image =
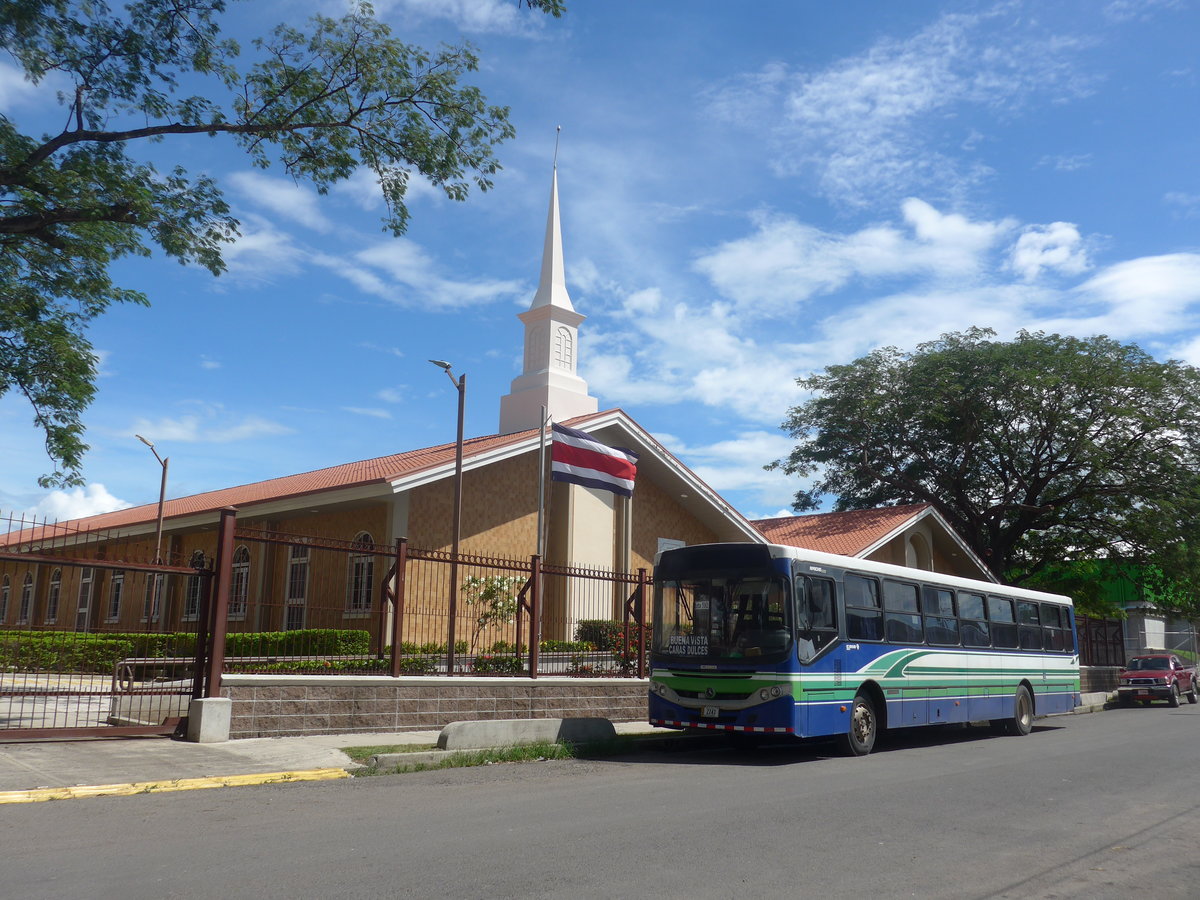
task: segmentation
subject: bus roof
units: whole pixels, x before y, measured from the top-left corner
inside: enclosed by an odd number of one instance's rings
[[[826,567],[867,574],[886,576],[973,591],[979,593],[997,595],[1020,599],[1043,600],[1074,606],[1070,596],[1044,592],[892,564],[833,554],[785,545],[758,545],[760,553],[765,550],[774,558],[788,558],[810,563],[818,568]],[[731,547],[728,543],[716,544],[694,545],[662,551],[656,555],[655,563],[657,567],[665,554],[702,551],[706,547]]]

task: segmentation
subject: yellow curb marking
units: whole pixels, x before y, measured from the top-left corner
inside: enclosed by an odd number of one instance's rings
[[[228,776],[216,776],[148,782],[38,789],[0,792],[0,804],[40,802],[54,800],[102,796],[119,796],[200,789],[306,781],[332,780],[351,777],[344,768],[320,768],[307,770]]]

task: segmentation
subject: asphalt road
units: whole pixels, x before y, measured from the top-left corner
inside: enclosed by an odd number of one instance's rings
[[[899,732],[862,760],[833,757],[830,745],[711,749],[588,760],[506,765],[341,781],[5,806],[0,821],[0,896],[17,898],[213,898],[774,897],[1067,898],[1200,898],[1200,705],[1172,709],[1160,706],[1041,720],[1028,737],[994,737],[982,729]]]

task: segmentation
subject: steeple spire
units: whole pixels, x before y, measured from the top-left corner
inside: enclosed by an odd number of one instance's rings
[[[541,427],[543,406],[552,420],[559,421],[597,411],[598,399],[589,396],[586,382],[577,375],[578,351],[578,325],[586,318],[575,310],[567,293],[559,211],[556,159],[557,140],[539,286],[528,310],[518,315],[525,326],[523,374],[512,381],[509,395],[502,396],[500,407],[500,432],[504,434]]]
[[[545,235],[543,257],[539,285],[531,305],[531,309],[546,305],[555,305],[574,312],[566,287],[558,196],[557,170],[555,166],[552,176],[551,194]]]

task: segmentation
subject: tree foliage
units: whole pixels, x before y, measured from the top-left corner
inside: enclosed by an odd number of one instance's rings
[[[250,65],[240,68],[241,48],[220,31],[225,0],[134,0],[117,11],[101,0],[9,0],[0,6],[0,47],[49,98],[54,88],[65,118],[59,132],[26,135],[11,118],[0,115],[0,395],[14,389],[30,400],[56,470],[42,485],[82,483],[83,429],[79,417],[95,394],[96,360],[86,334],[87,323],[114,303],[148,303],[144,294],[116,286],[107,275],[110,262],[129,255],[149,255],[152,245],[181,262],[222,272],[221,245],[236,238],[238,226],[213,179],[177,166],[163,173],[130,153],[147,142],[210,136],[231,139],[261,168],[278,162],[292,177],[312,184],[320,194],[364,166],[374,172],[387,205],[384,227],[399,236],[409,221],[404,196],[411,173],[416,171],[455,199],[465,199],[471,186],[487,191],[498,168],[495,146],[514,134],[506,108],[490,105],[478,89],[459,82],[479,64],[469,44],[430,51],[400,42],[364,3],[339,19],[315,15],[305,31],[284,24],[254,42]],[[520,4],[558,17],[564,9],[562,0],[519,0]]]
[[[839,511],[918,502],[932,504],[1000,579],[1048,588],[1069,578],[1064,563],[1101,559],[1120,561],[1149,582],[1164,605],[1191,608],[1200,570],[1200,371],[1176,361],[1158,362],[1136,346],[1100,336],[1087,339],[1023,331],[1011,342],[997,341],[993,331],[978,328],[949,334],[906,353],[890,346],[797,382],[813,395],[791,411],[783,426],[799,442],[789,457],[774,465],[815,480],[795,497],[796,510],[811,510],[832,493]]]

